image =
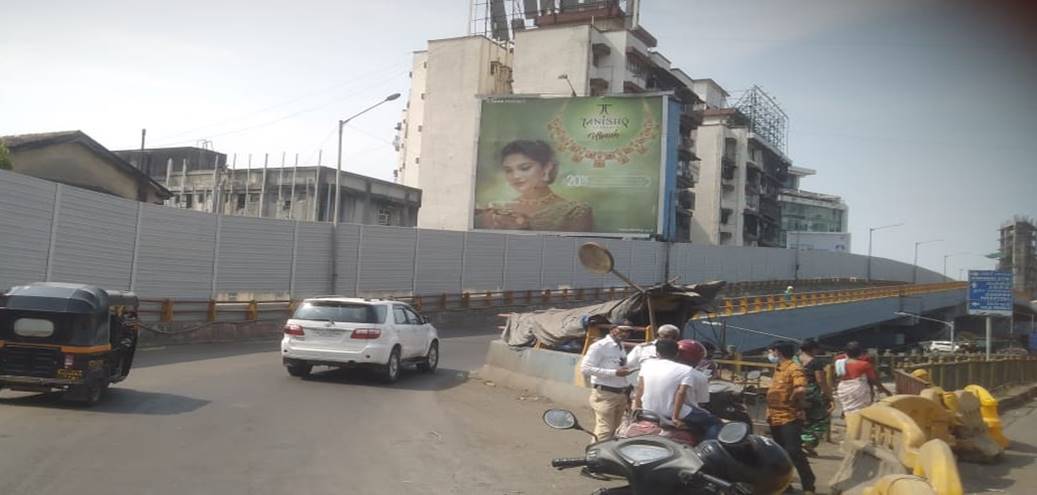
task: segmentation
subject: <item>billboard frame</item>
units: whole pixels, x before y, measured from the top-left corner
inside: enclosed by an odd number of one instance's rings
[[[478,168],[479,144],[481,137],[483,104],[488,101],[493,102],[513,102],[529,100],[579,99],[602,98],[635,98],[660,97],[661,106],[660,113],[660,149],[658,211],[654,233],[608,232],[580,232],[525,230],[475,229],[475,214],[470,214],[468,218],[469,231],[502,234],[525,235],[549,235],[563,237],[594,237],[624,239],[644,239],[665,238],[667,234],[665,226],[668,221],[668,213],[666,195],[673,187],[666,173],[671,166],[667,149],[669,144],[670,121],[670,106],[676,93],[672,91],[612,94],[597,96],[574,96],[559,94],[522,94],[500,95],[476,95],[479,102],[475,128],[477,132],[473,149],[474,153],[472,176],[474,181]],[[470,194],[471,204],[475,205],[476,187],[473,181]]]

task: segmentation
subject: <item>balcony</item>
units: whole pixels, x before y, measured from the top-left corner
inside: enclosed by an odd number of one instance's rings
[[[722,171],[722,181],[734,181],[735,177],[736,167],[732,164],[724,164]]]
[[[682,137],[677,145],[678,155],[679,159],[683,161],[696,161],[700,159],[694,154],[694,141],[686,137]]]
[[[746,196],[746,208],[749,210],[758,211],[760,207],[760,200],[758,196]]]

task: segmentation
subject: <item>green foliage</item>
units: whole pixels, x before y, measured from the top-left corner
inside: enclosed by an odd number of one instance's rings
[[[0,142],[0,170],[12,170],[13,168],[9,150]]]

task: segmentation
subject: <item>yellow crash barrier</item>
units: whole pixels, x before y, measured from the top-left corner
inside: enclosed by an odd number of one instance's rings
[[[918,450],[927,440],[925,434],[913,420],[907,414],[886,405],[878,404],[846,415],[846,440],[855,440],[885,448],[893,452],[899,461],[908,468],[913,468],[917,463]]]
[[[872,486],[864,489],[863,495],[936,495],[937,493],[929,483],[924,479],[918,476],[902,475],[887,475],[882,477]]]
[[[968,385],[964,390],[972,393],[979,398],[981,404],[980,409],[983,420],[987,427],[989,435],[1003,448],[1007,448],[1011,441],[1003,434],[1003,426],[999,416],[998,407],[999,403],[988,390],[979,385]]]
[[[928,441],[922,445],[918,452],[918,461],[913,467],[913,475],[924,477],[933,488],[937,495],[962,495],[964,491],[958,470],[955,457],[947,443],[938,439]]]
[[[939,439],[950,444],[954,444],[954,438],[951,432],[951,428],[954,418],[946,408],[940,403],[930,399],[915,395],[895,395],[882,399],[879,403],[901,411],[911,418],[922,431],[928,440]]]

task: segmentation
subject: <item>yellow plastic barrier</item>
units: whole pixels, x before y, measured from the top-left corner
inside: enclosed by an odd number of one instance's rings
[[[928,440],[939,439],[950,444],[954,444],[954,438],[951,432],[953,418],[949,411],[940,403],[933,400],[916,395],[894,395],[878,402],[903,412],[908,415],[923,432]]]
[[[920,477],[912,475],[886,475],[881,478],[872,486],[864,489],[863,495],[936,495],[937,493],[929,483],[924,479]]]
[[[925,434],[913,420],[907,414],[886,405],[877,404],[846,415],[846,440],[854,440],[886,448],[893,452],[903,465],[912,469],[917,463],[918,450],[927,440]]]
[[[873,495],[919,493],[934,493],[938,495],[963,495],[963,490],[954,455],[946,442],[940,439],[927,440],[923,431],[910,415],[885,403],[880,403],[846,415],[847,427],[844,449],[848,455],[832,483],[834,493],[839,493],[849,487],[844,485],[852,481],[855,472],[860,473],[860,469],[853,469],[854,463],[861,458],[858,453],[870,448],[882,452],[891,452],[900,466],[878,466],[878,472],[893,473],[894,478],[882,477],[864,491]],[[924,399],[915,400],[898,399],[891,402],[925,417],[936,405],[923,403]],[[903,475],[912,474],[925,480],[925,486],[910,480]],[[927,486],[927,491],[912,491]],[[884,454],[871,454],[879,458]]]
[[[1007,448],[1011,442],[1004,434],[1003,429],[1003,425],[999,417],[998,407],[999,403],[988,390],[979,385],[970,385],[965,387],[965,391],[971,392],[979,398],[981,404],[980,409],[983,420],[987,426],[990,436],[1003,448]]]
[[[919,450],[918,462],[913,466],[913,474],[925,478],[933,488],[937,495],[962,495],[964,491],[958,470],[955,457],[947,443],[937,438],[924,443]]]

